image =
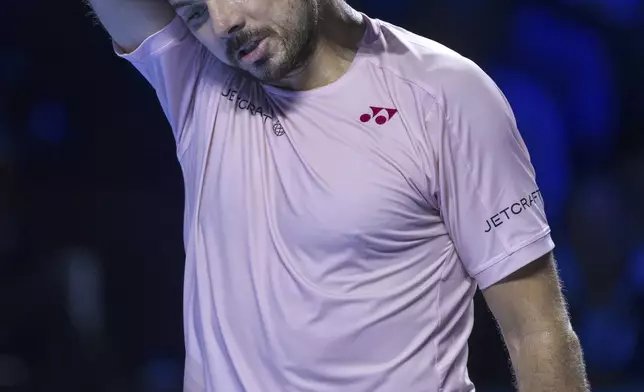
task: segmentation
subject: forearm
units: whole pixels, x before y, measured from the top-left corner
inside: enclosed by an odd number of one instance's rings
[[[100,22],[116,42],[127,51],[134,50],[141,42],[167,25],[173,18],[175,14],[167,0],[82,0],[91,7]]]
[[[520,392],[590,392],[586,376],[582,352],[578,337],[571,328],[562,328],[544,332],[536,332],[528,335],[507,340],[509,350],[516,378],[517,387]]]

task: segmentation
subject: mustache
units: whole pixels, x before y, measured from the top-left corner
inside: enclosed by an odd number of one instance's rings
[[[241,49],[254,42],[257,42],[271,35],[272,31],[268,28],[264,28],[262,29],[251,29],[238,31],[235,35],[228,39],[226,46],[226,51],[228,58],[237,61],[237,54]]]

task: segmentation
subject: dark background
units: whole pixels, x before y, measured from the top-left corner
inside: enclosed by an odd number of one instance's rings
[[[172,135],[152,90],[128,63],[113,56],[107,34],[91,23],[80,0],[62,1],[34,0],[2,3],[0,38],[0,391],[180,391],[183,351],[181,304],[183,271],[182,227],[183,187]],[[556,251],[575,328],[581,338],[594,391],[644,391],[644,165],[644,1],[636,0],[371,0],[354,1],[355,8],[441,42],[478,62],[502,87],[513,107],[536,168],[557,247]],[[477,320],[471,342],[471,374],[481,391],[507,390],[511,384],[508,361],[486,306],[477,297]]]

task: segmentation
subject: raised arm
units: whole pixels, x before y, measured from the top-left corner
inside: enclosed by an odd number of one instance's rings
[[[162,29],[171,22],[175,15],[174,10],[166,0],[85,0],[92,8],[100,21],[116,43],[126,52],[134,51],[146,39]]]

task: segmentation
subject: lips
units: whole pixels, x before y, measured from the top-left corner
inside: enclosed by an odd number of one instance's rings
[[[236,56],[238,61],[244,63],[253,63],[258,60],[263,56],[265,38],[260,39],[256,39],[246,44],[240,49],[237,52]]]
[[[256,49],[260,42],[260,40],[256,40],[247,44],[238,51],[238,58],[240,59],[242,58]]]

